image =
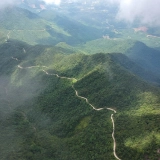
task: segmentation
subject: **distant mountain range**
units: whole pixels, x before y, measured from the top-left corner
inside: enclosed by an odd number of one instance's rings
[[[5,10],[1,11],[0,22],[1,20],[0,28],[5,35],[3,35],[4,40],[8,32],[10,32],[9,37],[10,35],[10,39],[15,39],[19,40],[24,41],[30,44],[55,44],[59,42],[65,41],[70,44],[84,43],[84,42],[98,38],[102,36],[102,31],[99,29],[82,24],[82,23],[71,20],[63,15],[59,15],[58,16],[56,12],[49,12],[45,11],[38,15],[29,11],[25,9],[18,8],[14,8],[10,7],[12,8],[6,8]],[[52,18],[45,20],[45,15],[47,19],[47,13]],[[94,33],[96,34],[91,34]]]

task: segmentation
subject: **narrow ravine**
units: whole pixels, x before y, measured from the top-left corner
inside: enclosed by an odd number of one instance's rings
[[[116,115],[116,110],[115,110],[112,108],[102,107],[104,108],[97,108],[91,104],[87,98],[79,95],[78,91],[75,88],[73,83],[72,86],[72,87],[75,92],[75,95],[79,98],[85,100],[87,104],[91,106],[93,110],[98,111],[100,111],[106,109],[115,113]],[[118,160],[122,160],[117,156],[116,151],[116,146],[115,131],[115,124],[113,116],[114,118],[114,114],[111,114],[111,120],[113,127],[112,135],[113,143],[113,151],[114,157]],[[55,76],[62,79],[67,79],[72,81],[72,83],[75,82],[79,81],[75,78],[66,77],[60,76],[57,74],[53,74],[53,73],[51,74],[46,71],[47,70],[42,69],[42,70],[46,75]],[[23,69],[30,69],[36,67],[49,68],[46,66],[35,66],[23,67],[20,65],[18,65],[18,68]],[[16,58],[12,58],[12,59],[17,60]]]
[[[29,122],[28,118],[25,112],[21,111],[20,113],[21,113],[25,121],[28,121],[32,128],[35,133],[36,133],[37,129],[36,128],[33,124]]]
[[[8,104],[10,111],[12,110],[11,103],[9,99],[9,96],[7,87],[5,87],[5,89],[6,99],[5,99]]]

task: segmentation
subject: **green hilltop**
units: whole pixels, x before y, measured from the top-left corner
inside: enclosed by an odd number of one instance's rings
[[[134,62],[141,68],[142,68],[148,72],[148,74],[154,74],[158,77],[160,76],[159,71],[160,73],[160,67],[159,63],[160,59],[160,54],[159,50],[149,47],[143,43],[139,41],[132,40],[118,39],[98,39],[96,40],[90,41],[83,45],[79,46],[79,50],[80,49],[86,53],[88,54],[103,53],[122,53],[125,55]]]
[[[7,63],[0,66],[3,85],[1,87],[1,115],[1,119],[0,146],[1,150],[0,159],[49,159],[60,159],[64,160],[73,159],[94,159],[99,160],[106,159],[115,159],[113,153],[112,125],[110,117],[113,112],[105,109],[100,111],[93,110],[91,106],[84,100],[76,96],[74,88],[78,91],[79,95],[88,98],[88,101],[97,108],[113,108],[118,112],[114,114],[115,126],[115,135],[117,146],[116,151],[118,156],[122,159],[143,159],[147,156],[151,159],[158,157],[157,151],[160,143],[159,134],[160,129],[157,122],[159,119],[159,107],[160,103],[159,98],[160,90],[154,86],[148,83],[138,76],[138,74],[127,65],[132,62],[125,55],[118,53],[107,54],[99,53],[91,55],[75,52],[69,46],[65,53],[65,49],[58,46],[68,46],[65,44],[52,47],[39,45],[33,46],[17,41],[10,41],[12,42],[1,45],[1,61]],[[66,54],[69,47],[72,50],[71,54]],[[75,78],[79,81],[73,79],[61,78],[60,77],[68,77]],[[52,75],[46,75],[47,72]],[[53,74],[58,74],[59,77]]]

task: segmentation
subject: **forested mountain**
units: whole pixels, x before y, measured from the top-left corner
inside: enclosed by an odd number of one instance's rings
[[[123,53],[125,55],[130,59],[136,63],[139,67],[139,72],[142,72],[140,71],[141,69],[140,68],[142,68],[148,72],[145,76],[154,77],[154,75],[158,77],[160,77],[160,63],[159,65],[160,57],[160,51],[149,47],[147,46],[143,43],[139,41],[131,40],[113,39],[99,39],[97,40],[96,40],[88,42],[80,47],[83,51],[90,54],[94,54],[98,52],[106,53],[108,52],[112,53],[117,52]],[[140,73],[140,74],[138,75],[143,77],[145,75]],[[122,58],[121,58],[123,62],[126,59]],[[132,65],[132,63],[130,63],[128,64]]]
[[[15,39],[26,42],[30,44],[43,44],[54,45],[58,43],[59,42],[67,42],[68,44],[72,44],[72,45],[80,43],[84,43],[87,41],[102,37],[102,31],[93,27],[87,26],[78,22],[70,20],[69,18],[64,16],[65,15],[58,16],[53,11],[52,15],[49,11],[48,15],[53,18],[49,19],[46,19],[48,18],[44,16],[40,16],[41,14],[44,15],[44,11],[39,15],[35,13],[33,13],[25,9],[12,7],[8,7],[1,11],[0,16],[0,32],[4,35],[0,38],[3,38],[3,43],[8,34],[10,39]]]
[[[81,4],[65,1],[59,6],[49,6],[45,2],[37,1],[33,1],[34,5],[37,4],[36,8],[30,5],[32,1],[26,0],[18,3],[18,6],[9,6],[0,10],[0,111],[0,159],[5,160],[117,160],[155,160],[160,158],[160,128],[159,124],[160,104],[160,73],[160,62],[159,41],[155,44],[157,37],[154,39],[145,36],[149,33],[134,32],[133,29],[137,24],[135,24],[130,28],[122,22],[118,22],[114,17],[116,8],[112,8],[107,4],[108,20],[108,26],[106,27],[105,17],[100,18],[101,13],[103,12],[105,3],[100,5],[95,1]],[[43,3],[46,9],[38,8]],[[95,19],[90,19],[91,15],[95,15]],[[85,13],[79,15],[80,12]]]

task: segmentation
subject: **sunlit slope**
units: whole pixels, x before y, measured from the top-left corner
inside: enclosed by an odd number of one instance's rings
[[[146,70],[158,76],[159,76],[160,70],[160,62],[159,64],[160,58],[160,53],[159,51],[154,49],[147,46],[143,43],[138,41],[131,40],[117,39],[99,39],[97,40],[96,40],[88,42],[80,48],[83,50],[83,51],[89,54],[100,53],[100,52],[105,53],[110,53],[114,52],[118,53],[122,53],[124,54],[141,67]]]
[[[0,64],[1,72],[0,74],[8,74],[12,72],[16,68],[14,68],[17,63],[19,63],[23,65],[24,67],[29,66],[44,65],[51,66],[55,64],[52,62],[56,62],[56,65],[61,62],[57,60],[61,60],[60,59],[56,59],[56,57],[64,57],[68,55],[73,54],[78,54],[83,53],[83,52],[74,47],[70,46],[65,43],[59,43],[55,46],[36,45],[34,46],[28,44],[24,42],[22,42],[15,40],[9,40],[9,42],[5,43],[0,45]],[[76,60],[76,56],[74,56],[75,58]]]
[[[18,8],[7,8],[1,11],[0,22],[1,20],[0,26],[1,30],[5,31],[6,36],[5,36],[7,39],[7,33],[9,37],[9,39],[13,39],[20,40],[26,42],[30,44],[42,43],[43,44],[55,44],[60,41],[61,41],[67,37],[68,37],[72,36],[70,35],[60,27],[55,24],[56,23],[49,22],[41,18],[35,14],[27,10]]]
[[[103,33],[103,31],[100,27],[99,29],[95,27],[92,25],[87,25],[83,23],[79,22],[79,19],[72,19],[74,18],[70,15],[71,16],[66,16],[65,12],[63,13],[57,11],[57,12],[53,10],[44,10],[39,13],[39,16],[43,17],[43,18],[55,23],[57,26],[61,27],[65,31],[71,35],[72,35],[72,39],[71,39],[67,42],[71,43],[69,44],[77,42],[82,43],[102,37]]]
[[[14,39],[26,42],[29,44],[49,44],[47,45],[53,44],[51,45],[56,44],[60,42],[65,42],[69,44],[73,45],[81,43],[85,43],[87,41],[95,39],[100,38],[102,35],[101,31],[92,27],[86,26],[78,22],[71,20],[63,15],[56,14],[56,18],[52,20],[48,20],[45,16],[41,17],[35,13],[33,13],[27,10],[15,7],[9,7],[11,8],[6,8],[2,10],[1,9],[0,22],[0,30],[2,42],[6,41],[4,40]],[[52,13],[50,12],[48,13],[50,17],[54,17],[54,12]]]
[[[160,111],[159,89],[152,86],[141,79],[127,66],[127,60],[130,64],[130,60],[121,54],[104,54],[102,53],[90,55],[86,55],[81,53],[70,54],[67,47],[68,54],[65,53],[64,48],[58,47],[38,46],[31,46],[24,43],[16,42],[11,42],[0,46],[3,51],[1,54],[1,60],[6,62],[1,65],[1,90],[0,109],[1,113],[0,126],[0,149],[1,147],[0,159],[8,160],[17,159],[31,159],[66,160],[73,159],[77,160],[92,159],[100,160],[115,159],[113,152],[112,125],[110,117],[113,111],[103,110],[97,111],[87,104],[86,101],[77,97],[72,86],[73,85],[80,95],[86,97],[91,104],[98,108],[105,107],[114,108],[118,112],[114,115],[115,123],[115,136],[117,144],[116,153],[121,159],[128,160],[128,159],[139,160],[143,159],[147,156],[150,159],[156,159],[158,155],[157,151],[160,144],[159,135],[158,115]],[[71,79],[59,77],[65,77],[76,78],[78,81]],[[46,75],[47,72],[52,75]],[[123,64],[121,58],[124,59]],[[58,77],[53,74],[58,74]]]

